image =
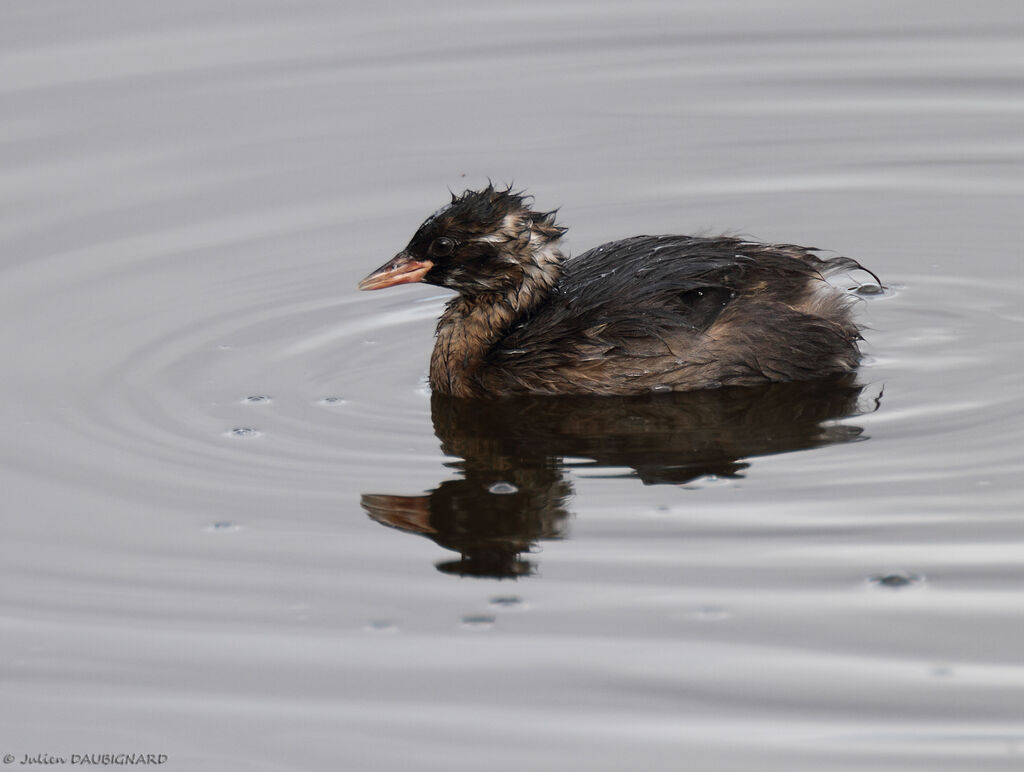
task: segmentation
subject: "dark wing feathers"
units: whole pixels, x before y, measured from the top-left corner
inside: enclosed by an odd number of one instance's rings
[[[521,321],[491,354],[501,359],[503,350],[526,351],[539,355],[549,348],[564,355],[573,347],[577,355],[597,356],[627,345],[634,356],[646,353],[636,345],[639,339],[651,339],[650,355],[664,355],[683,329],[698,334],[709,327],[738,294],[770,288],[773,299],[791,303],[807,291],[807,279],[819,276],[826,263],[804,248],[791,246],[771,247],[726,237],[709,239],[674,235],[666,236],[640,236],[604,244],[564,263],[563,275],[550,301],[528,318]]]
[[[602,245],[562,264],[564,273],[547,301],[517,323],[486,357],[494,383],[527,391],[624,393],[644,385],[669,384],[683,389],[784,380],[849,369],[857,365],[856,327],[848,315],[847,300],[841,293],[818,293],[824,276],[861,267],[847,258],[820,259],[811,249],[790,245],[764,245],[727,237],[641,236]]]

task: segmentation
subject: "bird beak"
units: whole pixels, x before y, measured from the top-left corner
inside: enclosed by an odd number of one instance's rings
[[[375,290],[402,284],[419,282],[434,265],[430,260],[418,260],[403,251],[362,280],[358,285],[358,290]]]

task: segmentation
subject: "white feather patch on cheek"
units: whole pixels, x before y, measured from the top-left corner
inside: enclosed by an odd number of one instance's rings
[[[519,214],[510,213],[503,218],[502,222],[494,232],[485,236],[479,237],[478,241],[487,243],[498,244],[505,243],[516,237],[519,232]]]

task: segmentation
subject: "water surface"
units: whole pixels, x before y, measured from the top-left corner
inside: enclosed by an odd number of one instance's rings
[[[0,483],[4,492],[0,554],[0,751],[15,755],[156,752],[178,770],[436,769],[1011,770],[1024,764],[1022,436],[1024,112],[1022,22],[1016,3],[980,2],[969,8],[907,2],[824,8],[815,3],[421,4],[60,2],[4,5],[0,133],[0,352]],[[855,382],[619,401],[531,400],[474,408],[431,396],[424,382],[434,321],[447,295],[427,286],[360,295],[354,283],[403,246],[417,224],[455,191],[490,179],[528,186],[542,208],[560,207],[574,252],[633,233],[724,232],[817,246],[854,257],[881,275],[888,292],[861,298],[867,360]]]

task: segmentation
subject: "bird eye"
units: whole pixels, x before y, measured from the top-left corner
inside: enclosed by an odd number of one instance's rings
[[[455,243],[452,239],[445,237],[441,237],[434,240],[429,247],[429,253],[436,256],[446,256],[452,254],[455,247]]]

